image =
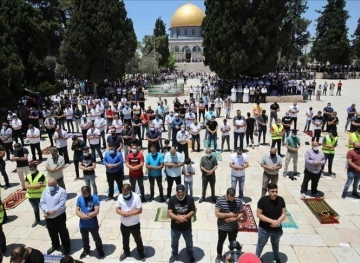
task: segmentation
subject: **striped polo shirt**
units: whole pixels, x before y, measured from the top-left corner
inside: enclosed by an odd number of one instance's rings
[[[228,201],[225,196],[222,196],[218,198],[216,202],[215,209],[220,209],[218,210],[222,213],[228,213],[232,212],[236,214],[237,214],[243,211],[243,206],[240,199],[237,197],[235,197],[234,201]],[[217,223],[219,231],[220,230],[228,232],[233,231],[238,229],[238,223],[237,221],[231,222],[229,223],[224,220],[226,219],[218,218]]]

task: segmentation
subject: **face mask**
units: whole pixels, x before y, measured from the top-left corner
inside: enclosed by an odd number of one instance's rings
[[[138,151],[136,149],[132,149],[132,153],[136,154],[135,153]]]
[[[315,151],[318,151],[319,149],[319,147],[317,146],[315,147],[313,147],[314,152]]]
[[[125,200],[129,200],[131,198],[132,194],[131,192],[125,195],[123,195],[123,197]]]
[[[209,111],[210,114],[213,114],[213,111]]]
[[[211,157],[213,155],[211,154],[206,154],[207,157]]]
[[[185,131],[185,128],[181,128],[181,131]]]
[[[175,115],[171,113],[170,116],[173,117]]]
[[[236,154],[240,157],[241,155],[242,157],[242,153],[241,153]]]
[[[36,174],[37,173],[36,169],[35,171],[29,171],[30,174]]]
[[[359,152],[360,150],[360,148],[354,148],[355,151]]]
[[[176,196],[178,200],[179,201],[183,201],[185,199],[186,195],[185,193],[182,197],[179,197],[177,194]]]
[[[116,133],[112,133],[112,136],[115,137],[116,135]]]
[[[6,129],[6,126],[2,126],[2,129]]]
[[[270,157],[272,158],[276,157],[276,154],[274,154],[270,153]]]
[[[293,138],[297,137],[297,135],[292,135]]]
[[[51,192],[55,191],[55,186],[48,186],[49,191]]]
[[[89,156],[89,153],[83,153],[84,156]]]
[[[156,156],[156,152],[155,152],[150,153],[154,156],[155,154]]]
[[[151,131],[155,131],[155,128],[150,128]]]

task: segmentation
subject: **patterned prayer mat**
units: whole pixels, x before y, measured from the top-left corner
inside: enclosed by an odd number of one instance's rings
[[[156,216],[154,220],[156,222],[171,222],[171,218],[168,215],[168,208],[166,207],[159,207],[157,210]],[[196,215],[196,211],[195,209],[195,213],[191,220],[193,222],[195,222],[197,220]]]
[[[258,230],[257,224],[251,209],[250,205],[244,205],[244,212],[243,216],[238,222],[239,228],[239,232],[257,232]]]
[[[312,137],[312,131],[304,131],[306,132],[302,132],[310,137]]]
[[[60,262],[63,257],[62,255],[52,255],[44,254],[44,263],[53,263]]]
[[[212,155],[213,156],[218,160],[216,161],[223,161],[222,155],[221,152],[213,152]]]
[[[314,198],[309,198],[305,199],[302,199],[315,216],[319,221],[322,224],[337,224],[340,222],[338,221],[340,217],[338,213],[330,207],[324,199]]]
[[[296,224],[289,211],[286,208],[286,216],[284,220],[281,224],[283,228],[293,228],[298,229],[298,226]]]
[[[5,210],[14,209],[26,199],[26,191],[18,190],[17,190],[4,199],[3,202],[2,202],[5,209]]]
[[[45,155],[49,155],[50,153],[50,147],[46,147],[46,148],[42,150],[42,154]]]
[[[208,140],[206,139],[204,140],[203,141],[203,147],[204,149],[208,148]],[[212,141],[210,147],[212,149],[214,149],[214,141]]]

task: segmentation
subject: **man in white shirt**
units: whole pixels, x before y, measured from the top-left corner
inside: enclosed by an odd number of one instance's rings
[[[42,152],[40,146],[40,130],[37,128],[32,125],[34,124],[29,124],[26,136],[29,140],[30,141],[30,145],[32,156],[32,160],[35,161],[36,161],[36,157],[35,150],[35,148],[37,152],[39,157],[39,161],[42,162]]]
[[[94,123],[94,127],[99,130],[100,134],[100,137],[102,138],[103,144],[103,148],[101,149],[106,149],[106,148],[105,131],[107,123],[105,119],[99,116],[95,119]],[[99,144],[101,144],[100,141]]]
[[[82,131],[83,139],[83,140],[85,143],[86,146],[87,138],[87,132],[91,126],[92,122],[89,117],[88,117],[85,115],[83,115],[80,122],[80,127]]]
[[[128,123],[131,128],[132,123],[131,122],[131,114],[132,110],[130,106],[130,103],[127,103],[122,111],[124,117],[123,120],[124,118],[124,123]]]
[[[188,112],[185,114],[185,118],[186,130],[189,131],[190,129],[191,124],[193,124],[195,119],[196,119],[196,115],[191,111],[193,110],[189,108]]]
[[[230,119],[230,116],[231,110],[233,107],[233,101],[232,103],[231,98],[229,95],[224,101],[224,105],[226,112],[226,119]]]
[[[18,139],[20,139],[21,143],[21,145],[24,145],[24,140],[22,134],[22,122],[17,116],[14,112],[13,114],[13,119],[11,125],[11,126],[13,130],[13,134],[15,142],[18,143]]]
[[[234,151],[238,148],[237,143],[238,137],[240,141],[240,148],[243,149],[243,142],[246,129],[246,122],[244,116],[241,115],[241,111],[239,110],[237,110],[237,117],[236,115],[233,119],[234,133]]]
[[[91,109],[90,112],[91,119],[94,123],[94,121],[97,117],[101,116],[100,112],[98,111],[96,107],[95,107]]]
[[[137,100],[135,106],[134,104],[132,110],[134,115],[138,115],[140,117],[141,112],[141,108]]]
[[[309,131],[311,124],[313,116],[313,109],[311,106],[306,112],[306,123],[304,128],[304,132],[306,131],[310,132]]]
[[[236,189],[237,184],[239,184],[239,197],[241,200],[243,204],[245,204],[243,190],[244,192],[245,173],[245,169],[249,166],[248,159],[247,155],[243,153],[242,148],[237,148],[236,152],[231,155],[230,159],[231,175],[231,187],[235,189]]]
[[[96,108],[97,112],[99,112],[101,117],[104,117],[105,107],[101,100],[99,99],[98,99],[96,104]]]
[[[197,102],[200,98],[200,92],[201,90],[199,86],[197,86],[195,90],[196,98]]]
[[[188,141],[189,141],[191,136],[190,135],[188,131],[186,131],[185,126],[186,125],[181,125],[180,128],[181,129],[177,132],[176,139],[178,143],[177,147],[177,151],[180,153],[184,152],[185,156],[185,159],[189,158],[188,149]]]
[[[215,103],[217,118],[219,118],[221,113],[221,109],[223,106],[223,101],[219,96],[215,99]]]
[[[164,158],[164,162],[166,178],[167,184],[168,184],[167,189],[167,198],[166,202],[168,205],[169,199],[171,196],[172,187],[175,180],[176,185],[182,184],[181,183],[181,175],[182,167],[184,164],[184,158],[182,154],[178,152],[177,152],[175,147],[171,147],[169,152],[166,153]]]
[[[73,133],[74,132],[73,119],[73,110],[72,110],[70,105],[67,105],[67,106],[64,111],[64,115],[66,119],[68,131],[69,133]],[[70,128],[71,125],[71,130]]]
[[[142,212],[142,204],[139,195],[132,191],[130,184],[124,184],[122,188],[122,193],[118,197],[116,208],[116,213],[121,216],[121,223],[120,228],[122,236],[123,253],[118,260],[123,261],[131,255],[129,243],[130,234],[133,236],[136,244],[138,253],[140,257],[140,260],[144,262],[146,259],[144,252],[144,248],[141,236],[140,227],[140,216],[139,216]]]
[[[95,127],[93,123],[91,123],[91,127],[87,132],[87,137],[89,141],[91,151],[92,159],[95,160],[96,160],[96,155],[95,151],[97,152],[101,160],[102,163],[103,159],[103,156],[100,147],[100,131],[96,128]]]
[[[293,129],[297,130],[297,113],[299,113],[299,107],[298,107],[296,102],[295,102],[289,107],[289,111],[290,117],[291,117],[294,124],[294,128]]]
[[[174,112],[172,111],[166,116],[165,121],[168,127],[168,140],[171,140],[172,136],[172,126],[171,128],[174,118],[175,118],[174,116]]]
[[[189,96],[191,100],[194,96],[194,91],[195,91],[193,87],[191,86],[189,89]]]
[[[196,140],[197,152],[200,152],[200,135],[201,127],[197,120],[196,119],[193,121],[195,122],[190,125],[190,130],[189,132],[191,136],[192,144],[192,152],[196,151],[195,150],[195,142]]]
[[[230,153],[230,132],[231,128],[229,124],[227,123],[227,119],[224,119],[222,124],[220,126],[220,130],[222,133],[221,150],[223,153],[223,149],[225,141],[227,142],[228,150]]]
[[[61,129],[61,127],[57,127],[54,134],[53,138],[55,142],[58,153],[60,155],[64,158],[65,162],[65,163],[69,164],[70,162],[67,149],[67,144],[68,136],[67,132]]]

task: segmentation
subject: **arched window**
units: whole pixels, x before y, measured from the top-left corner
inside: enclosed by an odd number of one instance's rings
[[[196,46],[193,47],[193,52],[201,52],[201,48],[200,47],[196,45]]]
[[[174,48],[174,52],[180,52],[180,50],[178,46],[175,46]]]
[[[185,46],[182,48],[182,52],[187,52],[185,51],[190,50],[190,51],[192,50],[188,47],[190,46]]]

